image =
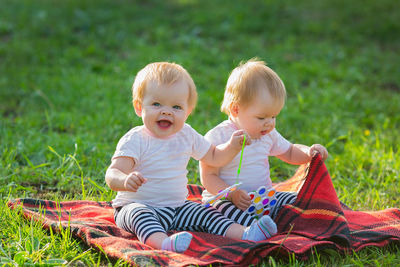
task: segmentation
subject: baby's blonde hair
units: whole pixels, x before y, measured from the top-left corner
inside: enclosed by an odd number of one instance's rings
[[[147,83],[151,81],[158,83],[160,85],[171,85],[179,81],[184,81],[187,83],[189,92],[188,105],[191,111],[195,108],[197,100],[197,94],[196,87],[193,80],[187,71],[180,65],[175,63],[163,62],[155,62],[147,65],[142,69],[138,73],[133,84],[132,89],[133,105],[140,104],[141,106],[146,89]]]
[[[256,96],[257,98],[258,91],[262,89],[267,89],[270,94],[276,102],[277,106],[281,109],[284,105],[286,96],[286,90],[282,81],[276,73],[271,68],[267,67],[265,62],[254,58],[246,62],[241,62],[231,73],[228,79],[224,94],[224,98],[221,107],[221,111],[229,115],[230,115],[230,108],[233,103],[247,107]]]

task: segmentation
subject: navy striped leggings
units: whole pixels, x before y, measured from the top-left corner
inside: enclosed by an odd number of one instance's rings
[[[153,207],[138,203],[132,203],[115,210],[114,218],[117,226],[136,235],[141,242],[145,243],[149,236],[157,232],[161,232],[165,233],[171,230],[184,231],[196,231],[205,232],[218,235],[225,235],[228,228],[235,222],[225,217],[218,211],[211,207],[207,208],[200,204],[191,201],[187,201],[181,206],[176,208],[166,207]]]
[[[217,200],[211,205],[214,207],[221,213],[226,217],[244,226],[248,226],[252,224],[255,220],[251,215],[237,208],[231,201],[225,200]],[[288,204],[293,204],[297,198],[297,193],[291,192],[279,192],[277,191],[275,196],[277,201],[275,205],[271,207],[270,213],[270,217],[274,220],[277,214],[282,206]]]

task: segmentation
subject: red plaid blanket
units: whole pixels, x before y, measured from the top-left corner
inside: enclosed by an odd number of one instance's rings
[[[353,250],[357,251],[367,246],[373,246],[382,247],[391,243],[400,244],[400,209],[393,208],[380,211],[352,211],[339,202],[328,172],[320,157],[316,156],[309,165],[301,165],[292,178],[275,186],[279,190],[299,191],[297,202],[282,208],[276,220],[279,234],[265,241],[255,242],[236,240],[204,233],[193,233],[193,240],[189,248],[184,254],[155,250],[139,242],[135,236],[116,227],[113,217],[113,211],[109,202],[79,201],[68,201],[57,203],[52,201],[32,199],[19,199],[9,202],[11,209],[21,205],[25,216],[42,222],[45,228],[52,228],[57,232],[60,223],[64,228],[69,226],[73,235],[94,248],[99,248],[113,258],[122,258],[134,265],[145,266],[161,266],[170,265],[174,266],[219,264],[234,265],[242,265],[257,264],[268,256],[279,257],[286,257],[290,253],[294,253],[298,259],[307,259],[312,251],[316,250],[333,249],[343,253]],[[195,185],[189,185],[190,194],[189,199],[199,202],[201,194],[202,187]]]

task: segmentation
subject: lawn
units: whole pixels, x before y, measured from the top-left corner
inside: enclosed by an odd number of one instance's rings
[[[86,199],[110,202],[115,194],[105,185],[104,176],[117,142],[124,133],[141,122],[132,110],[130,90],[136,72],[151,61],[171,61],[181,64],[191,73],[199,92],[198,106],[187,121],[202,134],[225,118],[219,110],[225,83],[230,72],[240,61],[259,56],[282,77],[288,92],[287,104],[278,117],[277,128],[291,142],[307,144],[322,143],[328,148],[330,155],[326,163],[341,201],[356,210],[377,210],[400,206],[400,15],[397,1],[384,0],[348,1],[341,0],[279,1],[225,1],[201,0],[139,1],[72,0],[58,1],[0,0],[0,208],[0,264],[89,265],[123,265],[123,261],[115,261],[73,239],[68,231],[58,234],[43,230],[38,223],[24,220],[20,212],[8,210],[6,204],[9,199],[23,197],[57,200]],[[345,256],[332,252],[317,253],[309,261],[266,259],[265,264],[305,266],[337,265],[348,266],[378,265],[391,266],[400,265],[400,247],[392,246],[385,249],[370,248]],[[280,181],[290,176],[296,168],[271,158],[273,181]],[[189,183],[199,183],[197,162],[191,160],[189,166]]]

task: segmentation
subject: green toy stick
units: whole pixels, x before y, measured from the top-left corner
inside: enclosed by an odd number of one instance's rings
[[[241,170],[241,166],[243,157],[243,153],[245,145],[246,139],[246,135],[244,135],[244,137],[242,147],[240,158],[239,165],[237,173],[236,183],[240,182],[239,181],[238,178],[239,180],[239,175]]]

